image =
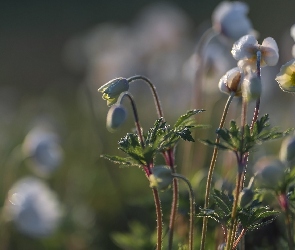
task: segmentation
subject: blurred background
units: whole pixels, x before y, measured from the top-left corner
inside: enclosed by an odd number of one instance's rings
[[[198,41],[203,32],[211,26],[211,14],[220,1],[191,0],[155,1],[148,0],[104,1],[44,1],[29,0],[25,1],[2,1],[0,11],[0,186],[1,221],[0,226],[0,249],[22,250],[31,249],[153,249],[154,240],[150,236],[155,226],[154,205],[148,182],[141,169],[122,169],[100,158],[101,154],[120,154],[117,149],[117,141],[133,128],[131,114],[121,130],[110,134],[105,127],[105,120],[108,109],[97,90],[103,84],[116,77],[128,77],[139,74],[145,75],[155,84],[162,102],[167,121],[171,123],[192,106],[192,94],[196,64],[193,55]],[[295,2],[291,1],[253,0],[248,2],[249,16],[254,28],[259,34],[259,42],[270,35],[277,41],[280,51],[280,60],[277,67],[266,68],[263,72],[265,93],[262,98],[261,114],[270,113],[271,123],[286,129],[294,124],[294,96],[281,92],[274,79],[281,65],[292,58],[291,50],[294,43],[290,35],[290,28],[295,22],[294,16]],[[206,54],[209,69],[206,75],[206,86],[202,94],[203,104],[192,108],[207,109],[207,114],[199,118],[200,123],[211,124],[213,128],[195,135],[204,139],[213,138],[226,96],[220,93],[217,86],[220,76],[236,65],[230,54],[232,43],[214,40]],[[185,154],[188,146],[183,142],[179,147],[177,162],[180,171],[193,180],[197,189],[202,179],[203,167],[208,164],[212,150],[196,142],[194,149],[201,158],[196,162]],[[132,85],[130,90],[135,98],[143,128],[148,129],[157,117],[149,89],[142,83]],[[124,248],[124,241],[131,240],[124,234],[133,230],[138,240],[144,237],[145,243],[134,242],[134,248]],[[276,155],[281,142],[257,150],[252,158],[258,157],[266,152]],[[164,211],[170,207],[169,196],[163,195]],[[185,222],[179,221],[179,235],[183,233],[180,226]],[[286,115],[284,107],[290,107],[291,112]],[[232,118],[240,111],[232,111]],[[223,165],[227,157],[221,158]],[[184,215],[187,207],[184,203]]]

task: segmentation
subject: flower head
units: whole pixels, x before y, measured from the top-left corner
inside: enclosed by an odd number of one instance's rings
[[[171,168],[168,166],[156,166],[152,168],[152,173],[149,177],[150,183],[150,187],[155,188],[162,191],[165,190],[170,187],[171,184],[173,179]]]
[[[212,18],[213,28],[219,33],[235,41],[241,37],[252,32],[252,25],[249,19],[247,18],[248,8],[247,4],[238,1],[232,2],[227,1],[223,1],[216,7],[213,13]]]
[[[289,136],[285,139],[283,141],[280,150],[280,160],[283,162],[287,162],[285,163],[292,162],[295,158],[295,136],[293,135],[294,136]]]
[[[238,67],[236,67],[226,72],[226,73],[220,80],[218,85],[221,92],[223,92],[230,95],[233,91],[235,94],[235,96],[241,96],[242,93],[241,88],[241,83],[243,80],[243,74]]]
[[[292,59],[292,60],[288,62],[281,67],[280,71],[277,75],[275,79],[278,83],[281,89],[286,92],[295,92],[295,59]]]
[[[11,219],[15,224],[18,230],[27,235],[38,238],[41,237],[45,237],[51,235],[58,226],[62,213],[58,202],[53,192],[47,187],[45,183],[34,177],[25,177],[15,183],[9,192],[7,202],[5,206],[6,218]]]
[[[263,157],[257,161],[254,167],[256,171],[255,176],[256,184],[261,187],[275,190],[275,189],[279,188],[284,179],[286,166],[285,168],[285,166],[281,161],[275,158],[269,157]]]
[[[103,93],[102,99],[107,100],[107,105],[110,106],[114,104],[119,96],[122,92],[128,91],[129,87],[129,83],[127,80],[127,79],[120,77],[121,78],[116,78],[108,82],[99,88],[98,91],[99,92]]]
[[[22,145],[22,152],[25,158],[26,158],[26,162],[34,173],[43,177],[46,177],[61,165],[63,158],[63,151],[60,145],[60,139],[58,135],[54,132],[50,130],[40,127],[35,127],[28,133]]]
[[[267,65],[269,66],[273,66],[277,64],[279,57],[278,51],[278,47],[276,42],[273,38],[269,37],[263,40],[261,46],[253,35],[247,35],[242,37],[238,41],[234,43],[231,52],[233,56],[236,60],[240,60],[238,65],[241,67],[249,66],[253,69],[256,69],[257,57],[257,53],[259,50],[261,54],[260,65],[262,67]]]
[[[127,113],[125,109],[122,105],[118,104],[114,104],[109,110],[107,116],[107,120],[106,125],[109,131],[113,132],[117,129],[125,122],[127,115]]]

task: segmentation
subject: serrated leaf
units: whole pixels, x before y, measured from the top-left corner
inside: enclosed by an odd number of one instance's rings
[[[232,209],[232,201],[229,196],[220,191],[214,188],[212,196],[213,197],[215,201],[217,206],[223,211],[225,215],[230,214]]]
[[[269,210],[269,207],[259,207],[251,206],[251,207],[243,209],[241,209],[238,213],[238,218],[241,222],[242,226],[248,230],[253,230],[270,223],[278,216],[279,212],[278,212],[274,210]]]
[[[215,146],[222,150],[234,150],[234,148],[229,145],[224,144],[220,143],[216,143],[209,140],[203,140],[199,139],[200,142],[206,145],[211,146]]]
[[[143,149],[141,145],[140,144],[139,138],[137,134],[130,133],[126,133],[128,134],[124,137],[118,142],[120,146],[119,149],[126,153],[127,154],[139,163],[139,164],[144,165],[146,164],[146,160],[143,153]]]
[[[141,165],[137,163],[139,162],[134,161],[134,159],[130,157],[125,157],[127,158],[117,156],[105,155],[101,155],[101,157],[121,166],[133,166],[140,167]]]
[[[206,110],[201,110],[193,109],[195,110],[190,110],[185,114],[180,116],[174,125],[174,128],[176,128],[180,126],[184,126],[191,125],[186,123],[188,120],[191,122],[189,119],[194,115],[205,111]]]

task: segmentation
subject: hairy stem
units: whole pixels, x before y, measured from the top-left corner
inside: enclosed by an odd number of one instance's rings
[[[160,200],[158,190],[154,188],[152,188],[154,199],[156,210],[156,214],[157,220],[156,218],[157,224],[157,245],[156,250],[161,250],[162,248],[162,232],[163,228],[162,215],[161,203]]]
[[[246,233],[246,229],[242,229],[242,230],[239,236],[235,241],[233,245],[233,249],[237,248],[240,241],[242,241],[243,238]]]
[[[235,238],[235,235],[237,224],[236,218],[238,205],[238,199],[240,191],[240,187],[241,183],[242,173],[238,173],[236,181],[236,185],[235,194],[234,200],[233,207],[231,215],[231,221],[230,226],[227,237],[226,249],[224,250],[231,250],[233,245],[233,242]]]
[[[157,93],[156,88],[148,78],[140,75],[135,75],[137,76],[133,76],[127,79],[127,80],[130,84],[133,81],[138,80],[142,80],[146,82],[149,86],[152,92],[154,99],[155,104],[157,111],[158,116],[159,118],[164,117],[163,111],[161,105],[158,94]]]
[[[190,217],[189,234],[189,250],[193,250],[194,228],[194,224],[195,210],[195,197],[193,189],[191,185],[191,184],[188,179],[187,180],[184,176],[177,174],[173,174],[174,177],[181,179],[186,182],[187,186],[188,185],[190,197]]]
[[[217,157],[218,153],[218,149],[215,145],[209,168],[206,186],[205,196],[205,200],[204,209],[206,209],[209,207],[210,195],[213,174]],[[219,129],[223,128],[226,118],[230,104],[235,94],[236,93],[232,92],[227,101],[223,112],[219,126]],[[203,250],[205,249],[205,245],[207,230],[208,218],[204,216],[203,221],[202,232],[201,241],[201,245],[200,249]],[[219,143],[220,141],[220,137],[218,134],[215,141],[215,143]]]

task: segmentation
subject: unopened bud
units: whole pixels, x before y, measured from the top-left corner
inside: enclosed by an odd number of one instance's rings
[[[117,99],[122,92],[128,91],[129,87],[129,83],[126,78],[125,78],[119,77],[121,78],[116,78],[108,82],[99,88],[98,91],[99,92],[103,93],[102,99],[107,100],[108,107],[115,103]]]
[[[238,201],[239,207],[242,207],[243,208],[251,204],[253,200],[254,195],[254,191],[253,193],[252,189],[246,188],[244,188],[239,195],[239,199]]]
[[[249,101],[256,100],[260,97],[262,90],[262,88],[261,79],[255,75],[251,75],[248,79],[247,77],[242,84],[242,94],[244,99],[245,97],[245,100],[249,102]]]
[[[113,105],[109,110],[107,116],[106,126],[110,132],[114,132],[117,129],[125,122],[127,115],[127,113],[124,107],[121,105],[115,104],[117,105]]]
[[[290,162],[295,159],[295,136],[289,136],[283,141],[280,150],[280,160],[283,162]]]
[[[256,163],[254,168],[257,170],[255,176],[256,174],[255,182],[258,186],[271,189],[277,189],[283,181],[285,173],[285,166],[280,160],[271,158],[262,158]]]
[[[161,165],[163,166],[156,166],[152,168],[152,173],[149,177],[150,185],[151,188],[156,188],[161,191],[163,191],[170,187],[173,179],[171,168],[169,166],[165,166]]]
[[[243,79],[243,75],[238,67],[236,67],[226,72],[226,73],[220,80],[218,85],[221,92],[222,92],[226,93],[230,95],[233,91],[235,94],[235,96],[241,96],[242,92],[241,91],[241,83]]]

